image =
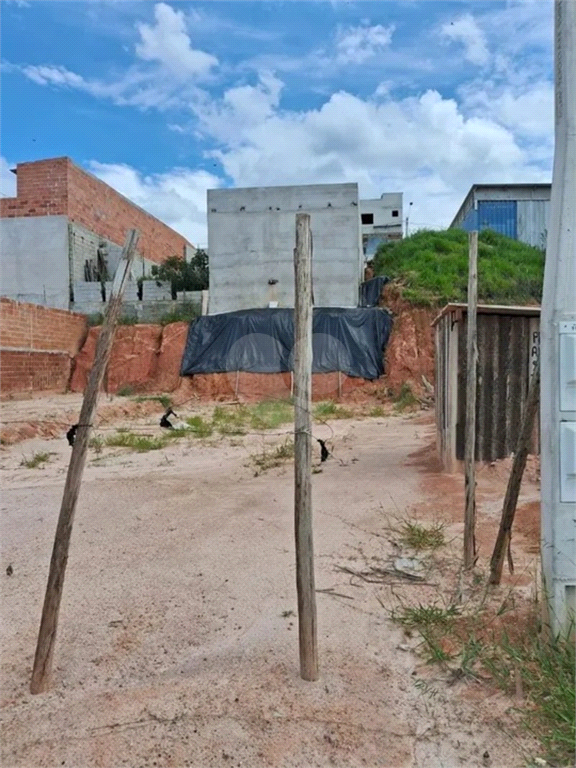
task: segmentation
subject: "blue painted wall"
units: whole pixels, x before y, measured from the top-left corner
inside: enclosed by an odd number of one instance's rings
[[[479,201],[476,210],[472,209],[467,214],[462,223],[462,229],[469,231],[490,229],[517,240],[517,201]]]
[[[516,201],[479,201],[477,212],[479,230],[490,229],[517,240],[517,205]]]

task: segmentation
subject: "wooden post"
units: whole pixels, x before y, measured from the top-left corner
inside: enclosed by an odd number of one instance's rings
[[[540,364],[538,359],[530,384],[524,411],[521,429],[518,439],[510,476],[503,505],[500,527],[492,555],[490,566],[490,584],[499,585],[501,580],[505,554],[510,542],[511,533],[522,479],[525,467],[536,415],[539,403],[540,377]],[[513,567],[510,557],[511,571]]]
[[[312,451],[311,422],[312,323],[313,316],[312,301],[312,249],[310,225],[310,216],[306,214],[296,214],[296,247],[294,253],[295,279],[295,300],[294,387],[295,424],[294,432],[295,450],[295,519],[296,573],[298,604],[300,665],[300,673],[303,680],[313,681],[319,679],[318,663],[312,517],[311,478]]]
[[[128,234],[119,265],[117,269],[104,321],[98,339],[94,361],[84,396],[77,430],[72,450],[54,542],[34,662],[30,691],[34,694],[46,691],[49,687],[59,612],[74,516],[86,458],[92,420],[96,407],[100,388],[109,358],[125,285],[134,256],[139,236],[137,230],[131,230]]]
[[[465,442],[465,504],[464,527],[464,569],[470,569],[474,567],[476,560],[475,525],[476,518],[475,481],[476,406],[477,364],[478,353],[477,346],[477,273],[478,231],[471,231],[469,235],[469,267],[467,300],[468,304],[467,313],[467,378],[466,401]]]

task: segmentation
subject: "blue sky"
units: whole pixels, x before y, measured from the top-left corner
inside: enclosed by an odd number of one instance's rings
[[[447,226],[472,183],[550,181],[553,146],[552,0],[351,2],[340,0],[308,2],[153,2],[146,0],[3,0],[2,5],[2,194],[13,194],[14,177],[7,169],[22,161],[67,155],[202,246],[206,241],[205,206],[207,187],[358,181],[362,197],[376,197],[386,191],[402,191],[413,204],[413,226]]]

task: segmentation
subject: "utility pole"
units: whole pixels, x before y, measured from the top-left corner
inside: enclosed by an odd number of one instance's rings
[[[576,172],[576,0],[555,0],[555,151],[540,327],[541,341],[541,493],[542,505],[541,548],[543,583],[552,631],[556,634],[565,629],[575,608],[576,582],[575,546],[576,530]]]
[[[409,220],[411,208],[413,204],[413,202],[409,202],[409,206],[407,215],[405,219],[405,237],[409,237]]]

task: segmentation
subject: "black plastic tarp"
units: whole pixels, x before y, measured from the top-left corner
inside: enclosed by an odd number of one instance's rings
[[[181,365],[181,376],[234,371],[246,371],[256,373],[268,373],[287,372],[293,369],[292,353],[294,337],[293,309],[267,308],[240,311],[200,317],[191,323]],[[372,379],[378,378],[384,373],[383,353],[391,331],[392,319],[386,310],[378,308],[313,308],[313,373],[341,371],[351,376]]]
[[[360,284],[360,296],[359,307],[374,307],[378,306],[383,286],[389,282],[389,278],[384,276],[378,276]]]

